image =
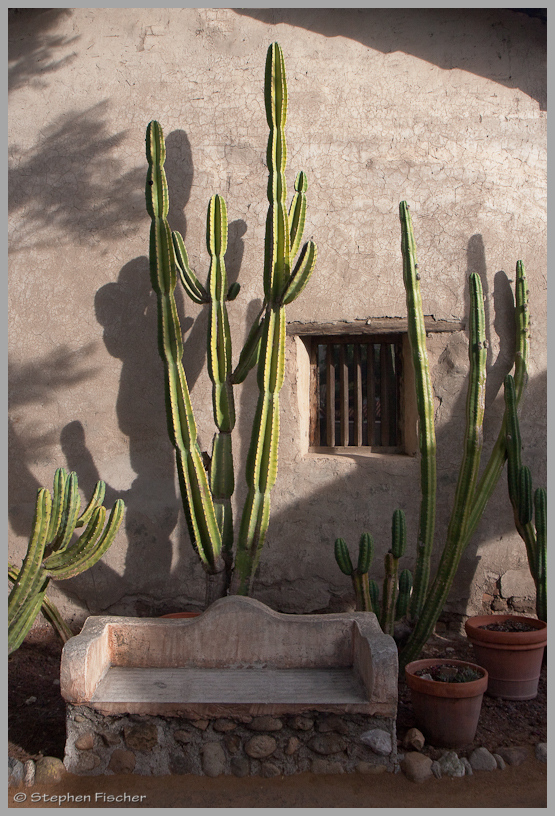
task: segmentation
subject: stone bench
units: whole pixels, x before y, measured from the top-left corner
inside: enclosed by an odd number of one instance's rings
[[[382,766],[395,761],[395,721],[397,706],[397,651],[393,639],[383,634],[373,614],[290,615],[275,612],[256,600],[233,596],[218,601],[198,617],[186,619],[162,619],[111,617],[90,617],[79,634],[64,646],[61,665],[61,691],[68,708],[66,767],[74,773],[99,773],[119,769],[112,756],[135,763],[132,770],[139,773],[175,772],[175,756],[188,755],[182,772],[206,773],[203,762],[207,744],[219,743],[225,757],[222,772],[233,773],[233,751],[225,751],[224,729],[241,735],[240,748],[248,745],[253,730],[264,731],[263,723],[279,722],[281,754],[277,743],[270,756],[285,758],[278,772],[289,773],[310,767],[310,739],[325,731],[324,721],[337,723],[343,739],[334,743],[347,760],[348,731],[359,746],[358,759],[369,752],[359,737],[373,726],[391,737],[390,755],[376,754]],[[130,734],[139,724],[157,736],[150,748],[130,748]],[[284,752],[286,734],[289,748],[299,739],[298,749],[307,746],[304,762],[294,764]],[[260,757],[249,757],[249,773],[260,773]],[[304,730],[290,726],[304,718],[313,724]]]

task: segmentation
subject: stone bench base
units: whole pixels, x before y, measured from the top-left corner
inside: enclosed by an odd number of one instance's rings
[[[203,719],[141,715],[104,715],[87,706],[76,706],[68,704],[65,767],[72,774],[91,775],[133,773],[143,775],[193,774],[213,777],[223,775],[267,777],[305,772],[326,773],[360,772],[375,773],[397,770],[395,719],[352,714],[346,715],[309,710],[293,715],[226,717]]]
[[[297,616],[278,613],[251,598],[229,597],[216,602],[194,619],[89,618],[80,635],[69,640],[62,653],[61,690],[67,705],[66,770],[76,774],[131,773],[151,775],[182,773],[217,775],[224,774],[269,776],[307,771],[325,772],[394,770],[396,766],[397,652],[393,639],[383,634],[372,612]]]

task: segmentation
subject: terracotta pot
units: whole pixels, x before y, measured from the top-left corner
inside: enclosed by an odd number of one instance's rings
[[[512,700],[529,700],[537,696],[538,684],[544,651],[547,641],[546,623],[531,617],[501,614],[470,617],[465,623],[466,634],[474,649],[478,663],[487,669],[489,676],[487,695]],[[484,629],[479,627],[492,623],[502,622],[508,619],[525,623],[534,627],[533,631],[521,632],[507,632]]]
[[[202,613],[198,612],[177,612],[173,613],[169,613],[161,616],[161,618],[190,618],[199,616]]]
[[[434,747],[460,748],[473,742],[477,727],[484,692],[487,688],[488,678],[487,672],[483,667],[464,661],[438,657],[410,662],[405,668],[405,679],[411,691],[411,700],[417,723],[426,738]],[[467,682],[445,682],[427,679],[416,675],[417,671],[446,663],[460,667],[471,667],[483,675],[479,679]]]

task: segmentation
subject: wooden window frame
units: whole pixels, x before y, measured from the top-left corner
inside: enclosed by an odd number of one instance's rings
[[[370,453],[404,453],[402,410],[403,335],[399,333],[381,333],[375,334],[312,335],[307,342],[310,364],[310,419],[309,442],[310,450],[320,452],[361,450]],[[325,420],[322,428],[322,407],[320,377],[319,349],[325,347],[325,386],[329,394],[328,384],[333,383],[334,399],[325,399]],[[375,411],[368,413],[368,405],[380,405],[380,416],[378,420]],[[379,361],[375,358],[372,364],[369,359],[370,348],[373,356],[379,354]],[[393,357],[387,353],[389,348],[393,353]],[[347,357],[353,358],[349,364]],[[348,347],[353,348],[349,355]]]
[[[287,334],[295,339],[297,346],[297,384],[301,425],[301,452],[306,453],[358,456],[378,456],[382,454],[413,456],[418,454],[418,419],[412,358],[408,336],[408,324],[406,318],[386,318],[380,317],[346,321],[340,320],[329,323],[320,323],[308,321],[293,321],[287,324]],[[318,345],[317,340],[324,337],[327,342],[340,344],[351,339],[358,343],[381,343],[385,336],[395,337],[401,343],[400,362],[397,369],[398,397],[398,437],[395,446],[370,445],[324,446],[315,443],[320,441],[315,434],[315,407],[319,400],[318,378],[314,375],[314,348]],[[466,330],[465,321],[437,319],[433,316],[424,316],[426,334],[442,332],[453,333]]]

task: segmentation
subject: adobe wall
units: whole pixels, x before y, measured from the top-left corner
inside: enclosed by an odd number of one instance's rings
[[[202,281],[206,279],[205,216],[209,197],[218,192],[226,198],[230,223],[228,274],[243,287],[229,309],[236,357],[261,298],[267,173],[263,76],[267,46],[276,39],[283,48],[290,96],[287,129],[289,191],[298,170],[306,170],[309,185],[306,233],[319,246],[318,264],[307,290],[287,309],[287,320],[324,322],[406,315],[400,253],[399,200],[410,202],[417,242],[424,311],[438,319],[464,320],[467,313],[466,279],[470,270],[481,273],[484,283],[489,346],[485,456],[497,436],[503,405],[503,380],[512,351],[511,288],[517,259],[523,259],[528,275],[532,324],[530,380],[522,411],[523,460],[531,467],[534,485],[546,485],[546,47],[544,22],[506,9],[126,9],[25,9],[10,17],[9,153],[10,157],[10,320],[9,554],[18,564],[25,553],[37,487],[50,487],[56,466],[74,469],[88,498],[98,477],[107,482],[107,507],[121,496],[128,506],[123,528],[102,563],[80,577],[58,585],[51,594],[66,615],[80,622],[89,614],[152,614],[204,605],[204,576],[188,540],[166,426],[161,363],[156,344],[156,302],[150,287],[147,262],[149,222],[144,203],[146,125],[157,118],[166,132],[171,226],[184,234],[191,263]],[[274,609],[305,613],[329,606],[352,590],[333,558],[334,538],[343,536],[354,551],[363,529],[373,533],[377,551],[372,574],[380,580],[394,508],[406,510],[410,542],[401,566],[412,566],[417,529],[419,469],[416,457],[328,456],[306,453],[305,393],[295,337],[288,337],[279,462],[269,533],[253,595]],[[461,563],[447,612],[481,612],[483,593],[492,593],[500,576],[519,591],[530,580],[524,546],[513,529],[504,476]],[[430,335],[429,353],[436,400],[439,500],[437,549],[443,541],[460,458],[468,361],[466,334]],[[210,385],[206,372],[206,312],[180,296],[187,371],[203,449],[209,450],[213,431]],[[252,375],[238,395],[236,514],[244,499],[244,461],[257,387]]]

